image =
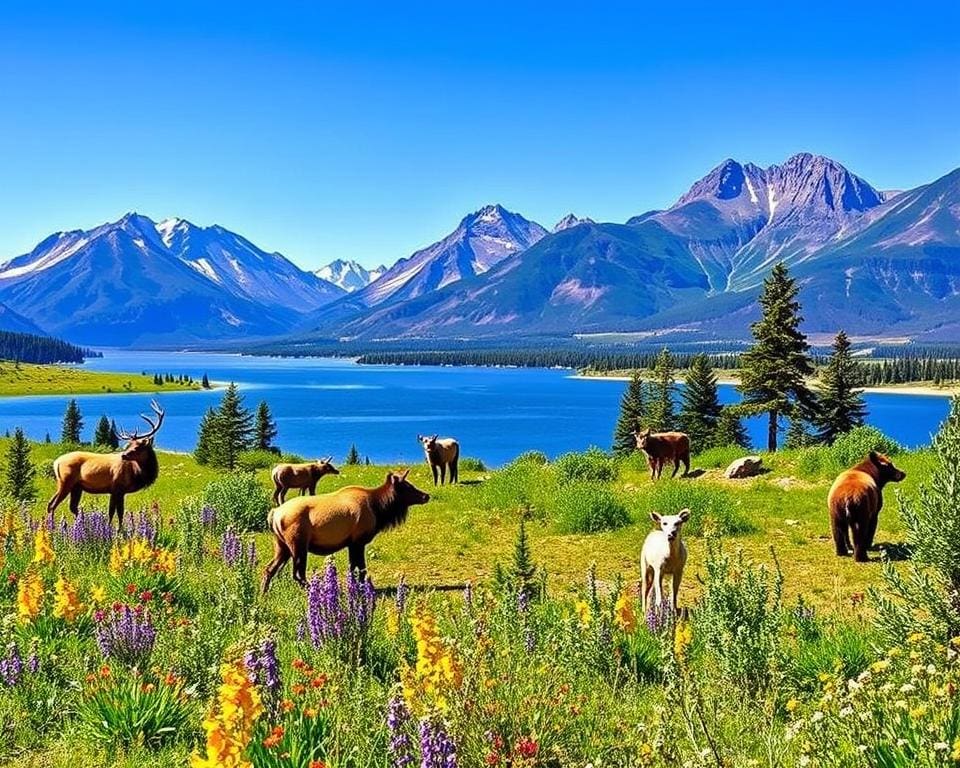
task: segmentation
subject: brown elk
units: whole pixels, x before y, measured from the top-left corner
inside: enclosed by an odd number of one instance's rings
[[[459,479],[458,466],[460,448],[458,442],[452,438],[439,438],[437,434],[430,436],[418,435],[418,440],[423,447],[427,461],[431,468],[435,485],[437,485],[438,477],[441,485],[445,483],[447,470],[449,466],[451,483],[457,483]]]
[[[151,407],[156,417],[156,422],[144,414],[140,415],[151,427],[146,434],[118,432],[118,437],[129,442],[120,452],[108,454],[80,451],[69,452],[58,457],[53,464],[53,470],[57,485],[56,491],[48,503],[47,510],[52,514],[59,504],[69,495],[69,506],[72,513],[77,516],[82,492],[93,494],[109,494],[109,517],[111,521],[116,512],[118,519],[118,528],[122,529],[125,495],[136,492],[151,485],[158,476],[159,466],[154,447],[154,437],[163,423],[164,412],[155,401],[151,401]]]
[[[278,464],[273,469],[271,475],[275,488],[273,499],[275,506],[284,503],[287,491],[293,488],[301,489],[300,495],[315,495],[318,482],[325,475],[340,475],[339,471],[331,464],[332,456],[311,462],[296,464]]]
[[[642,432],[634,432],[638,448],[646,454],[651,472],[651,478],[655,480],[660,478],[665,463],[672,462],[674,467],[671,477],[675,477],[682,461],[685,467],[684,474],[688,474],[690,470],[690,445],[689,438],[686,434],[679,432],[671,432],[653,433],[648,429]]]
[[[406,519],[410,506],[428,503],[430,497],[407,480],[408,470],[402,473],[389,472],[383,485],[376,488],[348,486],[328,494],[292,498],[268,513],[268,526],[275,536],[274,558],[268,565],[262,581],[262,592],[266,592],[275,574],[292,557],[293,579],[302,586],[306,584],[307,552],[319,555],[330,555],[344,548],[348,548],[350,568],[358,570],[362,579],[365,574],[365,548],[379,532],[401,525]]]

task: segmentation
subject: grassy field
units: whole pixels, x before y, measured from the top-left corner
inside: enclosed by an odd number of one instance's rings
[[[10,361],[0,361],[0,396],[43,395],[72,395],[118,393],[147,393],[171,391],[187,391],[200,389],[200,382],[189,384],[167,383],[158,387],[153,380],[153,375],[103,372],[86,370],[82,368],[51,365],[17,364]]]
[[[316,575],[306,597],[285,568],[266,597],[256,595],[259,574],[271,553],[270,536],[260,531],[238,538],[224,527],[232,506],[224,501],[213,522],[203,522],[202,499],[226,474],[197,465],[190,455],[163,453],[158,483],[128,500],[127,508],[149,532],[135,553],[59,532],[64,505],[47,543],[25,529],[19,511],[8,517],[0,580],[0,763],[33,768],[238,765],[217,752],[235,741],[255,768],[384,768],[399,764],[390,749],[406,749],[414,760],[455,742],[459,766],[568,766],[795,765],[821,742],[834,745],[810,765],[871,765],[855,758],[842,696],[823,697],[877,664],[887,646],[871,625],[865,590],[882,582],[880,561],[862,564],[834,557],[825,508],[826,491],[845,455],[835,449],[811,448],[763,456],[768,472],[751,480],[725,481],[721,469],[743,451],[719,448],[694,459],[691,477],[651,482],[640,456],[614,461],[594,451],[546,463],[529,456],[495,472],[461,468],[461,485],[433,488],[426,465],[413,466],[410,479],[433,496],[398,529],[381,534],[368,549],[368,569],[381,595],[374,612],[348,585],[339,586],[339,619],[329,612],[332,579]],[[691,552],[679,604],[692,610],[689,624],[651,616],[646,627],[636,602],[639,551],[653,510],[670,514],[686,506],[693,511],[684,536]],[[960,678],[935,650],[912,638],[910,655],[884,664],[891,682],[922,691],[904,705],[946,717],[915,679],[920,659],[944,681]],[[937,462],[931,451],[895,455],[908,477],[897,490],[912,497]],[[392,467],[344,466],[340,476],[323,478],[320,493],[348,484],[378,485]],[[31,456],[40,469],[38,500],[27,510],[38,521],[53,487],[48,469],[59,448],[34,444]],[[894,554],[902,540],[897,495],[889,489],[877,539]],[[510,566],[522,518],[538,575],[524,582]],[[908,743],[929,751],[933,739],[952,745],[960,711]],[[270,488],[267,468],[233,502],[263,518],[257,487]],[[148,617],[156,640],[121,642],[135,616]],[[883,718],[889,696],[877,689],[874,713],[864,712],[865,730]],[[327,562],[311,556],[308,573],[347,567],[342,553]],[[251,713],[243,722],[225,717],[228,699]],[[104,509],[105,500],[85,496],[85,510]],[[777,595],[776,564],[782,572],[783,597]],[[251,562],[243,554],[253,542],[256,553]],[[836,733],[817,732],[836,720]]]

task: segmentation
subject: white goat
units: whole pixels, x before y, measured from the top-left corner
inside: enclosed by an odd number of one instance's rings
[[[673,611],[677,611],[677,597],[687,557],[687,549],[681,538],[681,525],[689,519],[690,509],[682,509],[678,515],[660,515],[655,512],[650,513],[651,520],[660,527],[650,532],[645,539],[641,553],[641,570],[643,581],[642,603],[643,615],[647,616],[649,601],[649,592],[653,589],[657,608],[663,603],[663,590],[662,579],[665,574],[672,575],[671,592],[671,603]]]

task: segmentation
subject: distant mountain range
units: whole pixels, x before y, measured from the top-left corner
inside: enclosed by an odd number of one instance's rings
[[[803,153],[766,168],[726,159],[665,210],[643,212],[620,225],[567,215],[550,230],[499,205],[488,205],[463,218],[449,235],[386,268],[368,269],[341,258],[314,273],[304,272],[278,253],[268,253],[221,227],[199,227],[177,218],[156,223],[136,213],[89,231],[59,233],[44,240],[32,252],[0,265],[0,328],[9,320],[36,326],[82,344],[192,344],[277,336],[306,343],[319,339],[461,339],[627,332],[645,336],[721,339],[745,338],[755,317],[758,288],[773,265],[782,260],[801,281],[806,330],[883,338],[902,336],[932,340],[960,340],[960,169],[914,190],[883,193],[830,158]]]

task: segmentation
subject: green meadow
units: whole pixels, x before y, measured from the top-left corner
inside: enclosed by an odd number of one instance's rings
[[[0,361],[0,396],[41,395],[73,395],[119,393],[147,393],[171,391],[187,391],[200,389],[200,382],[184,383],[168,382],[160,386],[155,384],[152,375],[93,371],[80,368],[52,365],[18,364],[12,361]]]

